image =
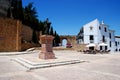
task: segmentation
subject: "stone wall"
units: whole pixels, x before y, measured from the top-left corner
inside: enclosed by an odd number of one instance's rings
[[[40,47],[40,44],[28,43],[22,43],[21,46],[21,51],[25,51],[27,49],[34,47]]]
[[[86,49],[87,49],[86,46],[86,44],[76,44],[75,49],[76,50],[81,52]]]
[[[32,37],[33,31],[29,26],[23,25],[22,26],[21,32],[22,38],[22,40],[27,42],[31,42],[32,41]]]
[[[73,48],[76,46],[76,36],[66,35],[61,35],[60,38],[60,44],[62,44],[62,40],[65,39],[67,40],[67,43],[71,44]]]
[[[17,20],[13,20],[5,18],[0,18],[0,51],[20,51],[21,49],[21,32],[20,34],[21,30],[21,26],[22,26],[21,22]]]
[[[22,24],[19,20],[15,20],[6,18],[0,18],[0,51],[19,51],[27,49],[31,47],[37,46],[39,45],[36,45],[32,43],[31,44],[32,39],[32,35],[33,31],[30,27],[27,26]]]

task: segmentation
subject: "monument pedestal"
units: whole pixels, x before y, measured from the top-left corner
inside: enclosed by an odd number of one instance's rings
[[[41,53],[39,54],[39,58],[42,59],[55,59],[55,53],[54,55],[52,45],[54,37],[50,35],[43,35],[40,37],[41,43]]]

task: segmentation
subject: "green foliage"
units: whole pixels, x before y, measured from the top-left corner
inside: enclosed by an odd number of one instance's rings
[[[23,24],[30,26],[31,28],[35,30],[36,29],[38,28],[35,28],[39,26],[39,20],[37,18],[37,13],[35,7],[33,7],[33,3],[29,3],[26,7],[25,5],[25,8],[23,8],[24,17],[23,22]],[[35,27],[34,28],[34,26],[35,26]]]
[[[32,40],[34,43],[38,43],[39,41],[39,35],[38,35],[41,30],[43,35],[44,33],[45,35],[45,29],[44,25],[45,21],[43,22],[39,20],[38,20],[37,16],[37,12],[35,6],[34,8],[33,3],[29,3],[28,5],[23,8],[22,5],[22,0],[12,0],[11,5],[12,6],[8,9],[8,13],[7,16],[10,17],[11,17],[11,13],[14,19],[18,19],[22,21],[22,23],[26,25],[31,27],[32,30],[33,28],[33,33]],[[55,46],[59,44],[60,42],[60,38],[56,31],[54,33],[53,27],[50,26],[49,32],[48,33],[49,35],[53,35],[55,37],[53,43]]]
[[[33,20],[37,19],[37,13],[35,7],[33,7],[33,3],[29,3],[27,6],[26,5],[24,9],[23,7],[24,14],[24,18],[28,20],[33,21],[32,19],[35,19]]]
[[[34,29],[32,37],[32,41],[35,43],[38,43],[36,31]]]
[[[9,16],[10,18],[12,13],[12,16],[14,19],[18,19],[22,21],[23,19],[23,13],[22,4],[22,0],[12,0],[11,5],[12,6],[8,9],[12,11],[10,12],[9,10],[9,14],[8,14]]]
[[[59,46],[60,41],[60,37],[57,33],[56,30],[53,35],[54,37],[53,45],[55,46]]]

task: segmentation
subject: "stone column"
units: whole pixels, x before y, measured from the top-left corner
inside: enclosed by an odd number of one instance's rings
[[[41,42],[40,40],[41,44],[41,51],[39,55],[39,58],[42,59],[55,59],[55,53],[54,55],[52,45],[54,37],[50,35],[43,35],[41,36],[40,37]]]

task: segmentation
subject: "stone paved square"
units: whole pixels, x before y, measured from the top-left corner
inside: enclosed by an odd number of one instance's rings
[[[22,57],[27,58],[31,56],[38,58],[38,53],[41,52],[37,50],[33,52],[35,53],[27,54],[14,55],[8,56],[0,56],[0,80],[120,80],[120,53],[102,54],[84,54],[79,52],[66,50],[60,51],[54,51],[55,54],[57,58],[66,59],[66,58],[73,59],[77,59],[83,60],[87,61],[83,63],[74,64],[59,66],[44,68],[31,70],[27,70],[26,68],[18,63],[11,60],[12,59],[18,57]]]

